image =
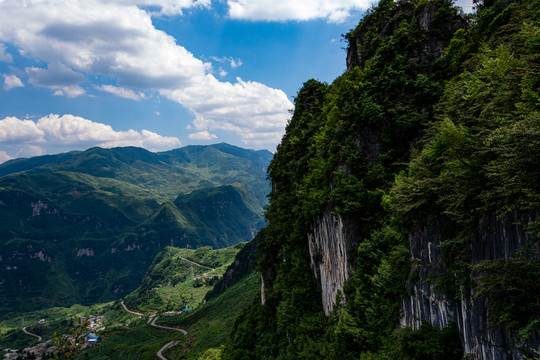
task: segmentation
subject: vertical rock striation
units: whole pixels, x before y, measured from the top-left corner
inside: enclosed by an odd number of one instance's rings
[[[402,314],[401,325],[418,329],[423,322],[427,322],[440,329],[454,323],[461,334],[465,353],[470,354],[479,359],[501,360],[520,359],[519,352],[512,346],[514,339],[505,331],[488,329],[488,310],[484,299],[450,299],[436,291],[429,279],[442,274],[445,270],[439,249],[440,239],[440,224],[417,223],[410,232],[409,237],[411,255],[414,269],[419,274],[415,282],[406,284],[409,296],[402,299]],[[501,220],[493,214],[483,214],[479,220],[477,234],[472,240],[471,252],[473,265],[482,260],[490,260],[509,257],[516,249],[530,244],[533,240],[520,224],[528,224],[533,218],[532,214],[524,214],[509,216]],[[534,348],[540,348],[540,332],[536,332],[528,345]]]
[[[336,302],[338,293],[344,294],[343,289],[344,284],[350,275],[353,262],[350,255],[354,253],[357,246],[354,228],[350,225],[348,220],[341,215],[334,215],[328,209],[314,225],[312,233],[308,234],[309,251],[311,260],[311,266],[315,277],[321,282],[323,308],[327,316],[331,313]],[[340,301],[344,301],[343,297]]]

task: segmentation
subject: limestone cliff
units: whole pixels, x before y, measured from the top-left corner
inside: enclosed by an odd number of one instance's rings
[[[429,66],[444,55],[444,49],[448,42],[448,37],[440,35],[464,25],[462,18],[454,15],[448,17],[443,23],[439,10],[444,7],[436,4],[417,6],[403,2],[396,6],[389,6],[386,10],[392,15],[382,20],[368,16],[357,29],[347,35],[348,45],[346,61],[348,73],[356,67],[362,68],[365,62],[376,56],[381,39],[394,37],[405,21],[411,21],[416,29],[419,39],[409,42],[407,52],[410,63],[420,68],[419,72],[427,71]],[[311,266],[315,276],[321,283],[323,307],[327,316],[331,312],[336,302],[336,294],[342,293],[341,301],[346,302],[343,292],[343,285],[350,276],[354,264],[353,257],[360,240],[352,222],[342,214],[333,214],[328,208],[320,218],[314,219],[312,228],[308,235]],[[381,121],[375,128],[370,124],[363,124],[353,139],[360,163],[371,165],[376,165],[383,153],[396,146],[395,142],[385,144],[386,132],[385,126],[395,127],[394,114]],[[362,178],[363,174],[354,174],[346,164],[339,164],[336,170],[353,177]],[[370,28],[371,22],[381,21],[376,36]],[[400,151],[408,152],[410,144],[404,141],[405,145]],[[399,134],[400,140],[408,140],[405,135]],[[332,192],[338,188],[332,183],[330,185]],[[421,113],[426,111],[422,105],[418,110]]]
[[[465,294],[449,296],[436,287],[434,279],[448,273],[440,247],[443,222],[442,214],[438,221],[424,222],[417,218],[409,233],[409,241],[412,269],[412,273],[418,273],[417,277],[406,282],[405,286],[407,294],[401,301],[401,326],[417,329],[426,322],[441,330],[454,323],[459,331],[465,353],[479,359],[509,360],[522,358],[519,349],[526,346],[540,349],[540,332],[534,333],[527,344],[521,344],[507,330],[496,330],[488,327],[489,310],[485,299],[475,299],[471,289],[462,289]],[[438,5],[410,7],[404,2],[398,7],[389,7],[385,9],[387,17],[382,21],[375,16],[369,18],[346,37],[349,42],[347,53],[347,71],[352,72],[356,66],[361,68],[377,54],[380,39],[386,36],[398,37],[399,28],[408,22],[416,22],[416,31],[422,41],[411,44],[408,50],[408,62],[424,65],[432,64],[443,57],[448,44],[447,39],[440,38],[440,32],[465,25],[458,16],[445,23],[441,22],[441,9]],[[333,310],[338,300],[345,303],[344,284],[350,277],[356,261],[352,259],[362,238],[349,219],[342,215],[326,210],[323,215],[314,220],[311,231],[308,235],[311,268],[321,287],[323,308],[327,316]],[[525,227],[536,219],[536,213],[528,212],[500,218],[490,212],[485,212],[479,216],[474,235],[466,249],[472,265],[484,260],[507,258],[517,249],[533,244],[539,255],[539,241],[526,232]],[[374,165],[389,146],[382,141],[381,129],[369,129],[365,127],[357,134],[355,142],[358,159],[364,164]],[[374,36],[370,21],[377,24],[377,32]],[[362,177],[347,170],[347,176]],[[396,120],[389,117],[390,124]]]
[[[239,324],[226,358],[292,358],[351,359],[355,358],[450,359],[474,358],[503,360],[518,359],[524,346],[539,348],[538,332],[528,338],[529,344],[518,344],[515,334],[520,330],[527,336],[539,322],[540,306],[534,301],[540,294],[536,279],[540,274],[537,256],[515,251],[536,242],[525,230],[540,233],[537,217],[539,187],[540,131],[538,127],[538,87],[531,79],[538,79],[538,49],[527,38],[540,27],[523,23],[540,6],[533,0],[487,0],[478,2],[479,14],[466,16],[448,0],[381,0],[348,35],[347,71],[329,85],[312,80],[306,82],[295,99],[295,110],[268,171],[273,184],[266,215],[267,229],[259,244],[259,267],[262,279],[261,303],[255,303]],[[519,287],[516,298],[507,302],[523,311],[506,310],[507,293]],[[482,291],[482,281],[494,274],[489,286],[503,291]],[[513,271],[511,277],[495,268]]]
[[[440,329],[452,324],[456,325],[461,335],[465,353],[474,355],[476,359],[505,360],[522,358],[518,350],[523,344],[512,346],[516,340],[505,331],[489,329],[488,324],[488,310],[485,299],[474,299],[466,294],[461,299],[449,298],[434,289],[434,283],[429,280],[440,276],[445,270],[440,250],[441,224],[437,223],[418,222],[414,225],[409,234],[411,257],[419,277],[413,282],[408,282],[406,286],[409,296],[403,298],[401,325],[418,329],[423,322],[427,322]],[[477,232],[471,243],[472,264],[477,263],[482,260],[490,260],[509,257],[513,252],[521,247],[528,246],[533,242],[537,252],[539,242],[524,230],[523,224],[528,224],[535,218],[531,213],[509,216],[499,220],[494,214],[484,213],[478,221]],[[540,332],[537,331],[532,337],[528,346],[534,348],[540,348]]]
[[[322,301],[325,314],[328,316],[332,310],[337,300],[338,293],[341,294],[342,301],[345,301],[343,288],[346,280],[349,278],[353,264],[352,257],[357,246],[354,228],[350,225],[348,220],[339,214],[334,215],[328,209],[321,218],[314,223],[313,232],[308,235],[311,266],[315,277],[320,280],[322,291]]]

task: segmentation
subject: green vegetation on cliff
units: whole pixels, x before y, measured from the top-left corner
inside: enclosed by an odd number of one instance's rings
[[[430,124],[428,137],[423,147],[414,152],[407,171],[398,175],[389,198],[392,208],[410,221],[441,214],[451,231],[444,233],[443,254],[450,269],[457,276],[453,292],[470,276],[466,264],[470,263],[470,244],[478,218],[487,212],[494,212],[500,217],[517,212],[535,211],[539,208],[540,176],[540,114],[538,89],[540,85],[539,43],[540,19],[538,2],[513,2],[503,9],[500,2],[491,7],[481,7],[480,26],[457,35],[471,41],[480,32],[485,39],[468,61],[466,69],[447,84],[444,95],[437,105],[437,120]],[[538,219],[527,225],[536,236],[540,235]],[[486,27],[487,20],[493,21]]]
[[[345,38],[349,41],[348,71],[329,85],[309,79],[295,98],[295,110],[269,169],[272,186],[265,230],[259,241],[259,269],[263,275],[263,305],[257,300],[240,317],[222,355],[227,359],[309,359],[316,358],[417,359],[462,358],[460,334],[453,326],[440,330],[424,325],[417,330],[399,329],[402,298],[409,296],[405,287],[418,281],[418,267],[410,261],[409,230],[415,222],[437,222],[442,226],[441,247],[443,262],[438,278],[430,279],[438,291],[452,299],[467,296],[475,286],[471,271],[471,238],[481,216],[493,212],[499,219],[510,213],[525,213],[532,220],[526,225],[532,242],[537,241],[540,173],[539,92],[540,8],[535,0],[478,2],[476,15],[464,15],[445,0],[380,1]],[[352,272],[329,317],[324,315],[321,300],[321,281],[314,265],[324,260],[309,252],[309,236],[328,213],[354,232],[354,250],[348,254]],[[504,280],[489,262],[477,268],[481,295],[489,298],[495,311],[494,326],[516,325],[502,320],[500,316],[520,317],[520,327],[538,323],[537,301],[526,302],[533,315],[525,320],[515,308],[500,306],[501,293],[490,292]],[[532,299],[538,299],[538,288],[526,276],[525,283]],[[538,266],[535,260],[525,266]],[[518,266],[511,260],[506,266]]]

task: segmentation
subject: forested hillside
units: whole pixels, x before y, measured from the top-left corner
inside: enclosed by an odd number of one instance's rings
[[[213,250],[209,247],[194,249],[166,247],[156,255],[137,290],[122,299],[107,303],[88,306],[75,305],[69,308],[51,308],[30,312],[4,315],[0,332],[0,349],[13,349],[6,352],[10,359],[54,358],[55,349],[50,337],[54,334],[70,334],[69,329],[77,326],[76,317],[90,315],[89,331],[99,335],[99,345],[86,347],[76,355],[76,359],[154,359],[159,349],[173,339],[183,341],[174,347],[174,352],[197,360],[202,353],[217,351],[233,325],[235,315],[250,302],[252,296],[260,286],[259,276],[251,272],[245,272],[245,277],[223,291],[214,292],[212,297],[207,296],[228,268],[238,266],[238,261],[232,264],[236,254],[251,246],[243,242],[230,247]],[[159,328],[160,324],[169,324],[175,327],[180,326],[190,332],[188,337],[176,331]],[[157,317],[159,321],[155,326],[149,323]],[[168,359],[177,358],[167,354]],[[59,353],[59,358],[66,358]]]
[[[264,223],[263,210],[269,188],[265,173],[272,155],[269,151],[246,150],[226,144],[191,146],[156,154],[140,148],[90,149],[86,151],[13,160],[0,165],[0,236],[0,313],[29,311],[54,306],[69,306],[75,303],[90,304],[121,298],[135,289],[158,252],[170,245],[194,249],[205,246],[217,249],[251,240]]]
[[[446,0],[381,0],[348,35],[347,71],[330,85],[309,79],[295,97],[295,110],[269,169],[272,186],[265,230],[259,238],[259,269],[262,274],[262,293],[240,317],[224,351],[223,359],[460,359],[467,354],[482,359],[512,359],[537,355],[540,347],[539,225],[540,173],[540,2],[532,0],[486,0],[477,3],[476,14],[465,15]]]

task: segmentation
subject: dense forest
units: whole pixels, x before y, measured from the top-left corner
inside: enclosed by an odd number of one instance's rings
[[[540,2],[533,0],[486,0],[477,2],[475,14],[465,14],[448,0],[381,0],[348,34],[347,71],[330,85],[309,79],[296,95],[294,112],[268,171],[273,187],[266,213],[267,227],[258,236],[259,270],[262,275],[262,291],[238,319],[222,355],[228,359],[461,359],[466,354],[477,358],[504,359],[539,356],[540,300],[539,220],[540,188]]]

